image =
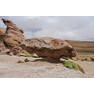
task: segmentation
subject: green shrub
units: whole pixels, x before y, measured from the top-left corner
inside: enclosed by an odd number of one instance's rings
[[[22,54],[19,56],[28,57],[33,57],[33,55],[31,54]]]
[[[85,73],[82,67],[79,65],[71,61],[64,61],[64,63],[63,63],[65,67],[72,69],[82,71],[80,72]]]

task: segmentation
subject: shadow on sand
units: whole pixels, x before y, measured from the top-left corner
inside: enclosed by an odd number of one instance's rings
[[[61,60],[54,59],[44,58],[39,58],[41,59],[37,59],[30,62],[48,62],[56,64],[59,63],[63,63],[65,61]]]

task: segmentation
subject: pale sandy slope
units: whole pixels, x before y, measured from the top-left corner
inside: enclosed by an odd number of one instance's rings
[[[33,62],[23,63],[17,63],[18,60],[22,60],[26,58],[22,57],[12,56],[3,55],[0,55],[0,77],[3,78],[7,77],[10,78],[16,77],[17,78],[27,78],[25,77],[29,78],[27,77],[32,78],[30,77],[37,78],[35,77],[41,78],[39,77],[44,78],[49,78],[47,77],[54,78],[70,77],[72,78],[77,77],[75,78],[80,77],[94,77],[94,62],[76,62],[78,63],[83,67],[86,73],[84,74],[78,71],[73,71],[75,70],[68,69],[63,66],[63,64],[57,63],[52,63],[48,61],[41,60],[33,58],[28,58]]]

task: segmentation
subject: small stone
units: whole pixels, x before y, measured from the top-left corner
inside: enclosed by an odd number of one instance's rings
[[[94,57],[91,57],[91,61],[94,61]]]

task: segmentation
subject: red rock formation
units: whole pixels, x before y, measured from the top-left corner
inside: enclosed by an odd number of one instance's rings
[[[13,54],[18,54],[18,51],[20,53],[21,50],[20,45],[21,43],[24,39],[23,31],[16,26],[12,21],[4,19],[2,19],[5,25],[7,26],[5,34],[4,33],[5,37],[4,36],[3,41],[5,45],[8,49],[11,49],[9,50],[13,52]],[[16,50],[14,49],[19,49],[20,51]],[[16,53],[16,51],[17,51],[17,52]]]
[[[0,35],[3,35],[5,33],[3,29],[1,27],[0,29]]]
[[[7,36],[9,36],[8,39],[9,37],[13,39],[11,40],[18,41],[16,42],[21,43],[24,39],[23,30],[19,29],[12,21],[8,20],[2,19],[5,25],[7,26],[6,31]]]
[[[69,44],[65,41],[63,40],[53,38],[45,37],[43,38],[36,38],[28,39],[23,43],[22,48],[26,50],[30,53],[36,53],[38,56],[43,57],[52,58],[56,59],[60,59],[62,57],[69,57],[67,58],[75,57],[76,56],[76,52],[74,48]]]
[[[2,46],[1,48],[5,47],[11,50],[9,51],[16,55],[24,51],[25,52],[32,53],[30,54],[35,53],[39,56],[42,57],[50,58],[59,59],[62,57],[66,57],[70,58],[76,56],[76,52],[74,48],[69,44],[66,41],[58,39],[46,37],[42,38],[34,38],[25,40],[23,33],[23,31],[16,26],[12,21],[4,19],[2,19],[5,25],[7,26],[6,31],[4,34],[1,30],[0,33],[1,34],[0,38],[3,34],[3,36],[0,41],[1,41],[1,46]]]
[[[4,40],[3,42],[5,35],[5,33],[3,29],[1,27],[0,30],[0,52],[4,51],[6,48],[4,44]]]

